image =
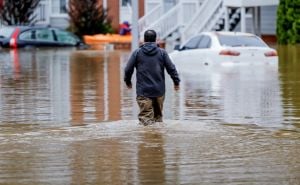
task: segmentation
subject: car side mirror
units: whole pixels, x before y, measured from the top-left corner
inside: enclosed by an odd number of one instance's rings
[[[78,42],[76,46],[80,49],[86,49],[90,48],[90,46],[82,42]]]
[[[182,51],[188,49],[186,46],[184,46],[180,48],[179,51]]]
[[[178,43],[176,46],[175,44],[174,50],[176,50],[180,51],[180,45]]]

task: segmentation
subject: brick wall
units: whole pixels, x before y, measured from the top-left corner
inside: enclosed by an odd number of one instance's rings
[[[112,20],[112,26],[115,31],[118,32],[120,20],[120,0],[106,0],[107,2],[108,11],[108,15]],[[139,17],[142,17],[144,14],[144,6],[145,0],[139,0]],[[103,0],[99,0],[99,3],[103,4]]]
[[[139,17],[145,16],[144,15],[144,10],[145,4],[145,0],[140,0],[139,3]]]
[[[117,32],[119,28],[119,21],[120,13],[119,9],[120,5],[119,3],[120,1],[118,0],[107,0],[108,11],[108,15],[112,20],[112,25],[113,29]]]

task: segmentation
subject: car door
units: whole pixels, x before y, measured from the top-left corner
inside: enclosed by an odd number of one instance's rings
[[[179,50],[175,52],[172,56],[172,60],[173,60],[176,66],[180,72],[188,72],[188,73],[194,70],[198,71],[199,70],[198,67],[201,62],[199,61],[203,60],[201,58],[202,56],[198,54],[197,50],[199,43],[202,38],[202,35],[199,35],[192,38],[179,48]]]
[[[180,58],[179,60],[186,61],[188,61],[189,65],[197,66],[201,66],[206,63],[206,53],[209,49],[210,45],[210,38],[206,35],[200,35],[193,38],[183,46],[181,51]]]
[[[180,62],[185,63],[186,61],[197,60],[200,58],[197,58],[197,50],[196,52],[199,43],[202,37],[202,35],[200,35],[192,38],[185,44],[180,48],[176,58],[177,61]]]
[[[76,46],[80,44],[81,42],[79,38],[71,33],[63,30],[55,29],[54,31],[55,35],[55,39],[56,39],[60,46]]]
[[[56,40],[55,39],[54,33],[53,29],[47,28],[42,28],[40,29],[36,29],[35,32],[35,43],[33,43],[37,46],[58,46],[58,44]]]
[[[212,53],[211,44],[211,40],[210,36],[206,35],[203,35],[199,43],[198,42],[197,51],[198,51],[197,55],[201,55],[201,63],[205,65],[211,64],[210,63],[212,59],[211,60]]]
[[[57,43],[55,42],[54,35],[52,30],[48,28],[33,28],[22,32],[19,37],[19,43],[20,47],[34,46],[38,47],[51,46],[57,46]]]

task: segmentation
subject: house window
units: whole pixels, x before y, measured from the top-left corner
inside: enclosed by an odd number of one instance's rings
[[[67,0],[60,0],[60,13],[67,13]]]
[[[52,12],[55,14],[67,14],[67,12],[68,0],[52,0]]]
[[[131,0],[122,0],[122,6],[127,6],[128,4],[131,5]]]

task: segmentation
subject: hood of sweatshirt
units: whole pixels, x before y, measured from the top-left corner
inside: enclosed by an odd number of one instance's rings
[[[142,52],[147,55],[152,56],[156,54],[159,50],[159,48],[157,44],[158,43],[152,42],[148,42],[144,44],[141,46],[141,48]]]

